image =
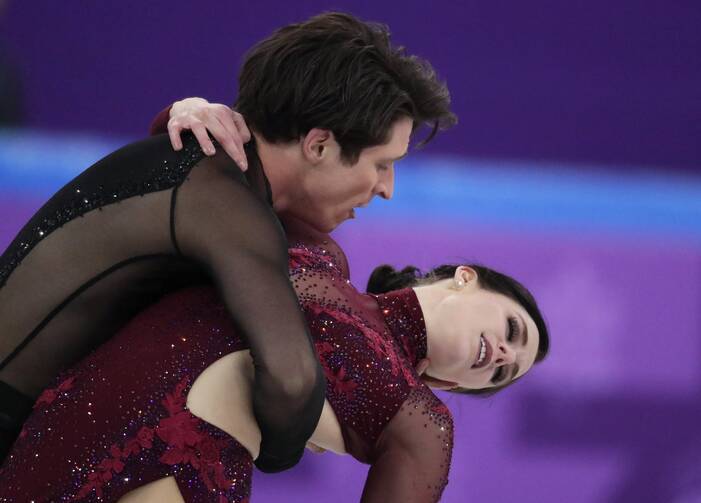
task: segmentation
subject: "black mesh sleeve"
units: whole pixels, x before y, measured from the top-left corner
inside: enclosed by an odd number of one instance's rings
[[[246,185],[245,178],[224,153],[202,160],[191,172],[189,177],[178,189],[173,227],[181,253],[203,263],[215,278],[237,328],[249,344],[255,367],[253,398],[254,412],[262,434],[261,451],[255,465],[264,472],[280,471],[295,465],[302,456],[305,444],[315,428],[324,402],[325,380],[313,348],[307,327],[288,277],[287,244],[282,228],[270,207],[263,203]]]

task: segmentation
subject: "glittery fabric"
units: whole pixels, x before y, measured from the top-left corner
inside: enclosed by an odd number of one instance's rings
[[[227,434],[195,417],[185,408],[185,400],[191,385],[202,370],[226,354],[243,348],[244,344],[235,334],[230,318],[213,289],[201,286],[172,294],[137,317],[109,342],[56,380],[55,384],[41,394],[29,419],[0,473],[0,502],[38,501],[115,501],[128,492],[150,482],[170,476],[175,478],[186,502],[244,502],[250,493],[252,461],[246,450]]]
[[[138,313],[168,293],[199,284],[215,282],[242,338],[247,340],[255,362],[254,399],[254,412],[262,434],[261,455],[255,462],[263,471],[275,471],[294,465],[303,454],[306,441],[318,421],[324,398],[323,371],[316,360],[307,327],[286,273],[288,255],[283,230],[270,205],[267,182],[252,144],[249,170],[244,174],[222,150],[215,156],[205,158],[192,135],[184,137],[184,151],[173,152],[167,134],[129,144],[94,164],[61,189],[32,217],[0,259],[0,382],[26,396],[31,404],[59,372],[74,365],[100,345],[107,341]],[[0,460],[26,418],[10,408],[0,393]],[[303,385],[291,392],[280,385],[291,372],[304,370]],[[283,339],[288,352],[278,351]],[[294,363],[288,355],[298,355]]]
[[[35,409],[0,476],[0,501],[11,501],[19,495],[36,494],[36,501],[113,501],[142,484],[168,476],[175,477],[186,501],[244,501],[250,494],[251,458],[238,442],[188,413],[183,400],[198,374],[223,355],[247,347],[237,335],[223,305],[213,290],[204,286],[172,294],[133,320],[124,330],[79,365],[63,375],[40,396]],[[411,288],[379,296],[359,294],[349,282],[346,258],[333,240],[288,224],[290,248],[289,259],[291,277],[327,379],[326,395],[341,425],[346,450],[358,460],[371,465],[364,492],[364,501],[437,502],[447,481],[452,445],[452,420],[449,411],[420,380],[413,368],[426,351],[426,331],[418,301]]]
[[[185,142],[182,155],[176,162],[165,160],[155,166],[151,165],[144,173],[144,177],[138,180],[114,179],[112,183],[100,184],[94,187],[90,183],[88,189],[83,188],[79,182],[73,183],[57,195],[61,200],[61,205],[54,205],[37,215],[21,232],[3,257],[0,267],[0,289],[5,284],[10,274],[36,245],[50,234],[70,221],[89,212],[137,195],[143,195],[174,187],[182,182],[192,168],[204,155],[195,142]]]
[[[426,354],[427,346],[426,331],[422,313],[413,289],[405,289],[378,296],[360,294],[350,283],[345,256],[333,240],[289,227],[291,278],[307,319],[327,381],[326,397],[338,418],[343,434],[346,450],[358,460],[371,465],[362,501],[390,501],[417,502],[438,501],[447,482],[452,450],[453,422],[449,410],[420,380],[414,367]]]

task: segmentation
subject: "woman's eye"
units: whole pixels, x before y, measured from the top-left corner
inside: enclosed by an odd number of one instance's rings
[[[500,382],[503,377],[504,372],[503,367],[498,367],[500,368],[497,368],[493,375],[491,382],[496,385]]]
[[[507,339],[510,343],[514,338],[516,338],[519,332],[519,326],[517,320],[513,317],[509,317],[508,319],[509,331],[508,329]]]

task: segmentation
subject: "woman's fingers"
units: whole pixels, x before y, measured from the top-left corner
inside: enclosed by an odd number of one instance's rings
[[[167,128],[171,144],[174,150],[178,151],[182,149],[182,143],[180,135],[182,128],[178,122],[172,119],[168,121]]]
[[[213,110],[214,114],[218,120],[216,124],[212,121],[212,127],[210,130],[215,138],[222,146],[228,155],[238,164],[242,171],[246,171],[248,167],[247,161],[244,149],[244,138],[240,126],[234,119],[235,112],[222,104],[219,109]],[[250,135],[244,121],[243,125],[250,140]]]
[[[210,156],[215,154],[215,149],[213,144],[207,132],[208,129],[210,129],[211,125],[210,123],[206,128],[204,123],[200,121],[194,122],[189,127],[197,139],[200,146],[206,155]]]
[[[243,171],[247,171],[248,166],[244,148],[244,144],[250,141],[251,135],[242,116],[225,105],[221,104],[212,104],[201,98],[187,98],[173,104],[170,113],[171,117],[168,123],[168,131],[171,143],[175,150],[182,150],[182,141],[180,137],[183,131],[188,129],[192,131],[205,154],[214,156],[215,148],[209,134],[220,143],[225,151],[239,166]]]
[[[180,137],[184,129],[192,129],[193,121],[198,120],[197,115],[210,104],[202,98],[193,97],[174,102],[170,110],[167,128],[172,147],[177,151],[182,149],[182,141]]]
[[[251,134],[243,117],[240,113],[232,110],[232,114],[233,120],[241,137],[244,144],[248,143],[251,138]]]

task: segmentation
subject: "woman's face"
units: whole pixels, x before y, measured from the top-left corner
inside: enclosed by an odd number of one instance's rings
[[[481,288],[475,270],[462,266],[456,273],[455,282],[451,292],[437,304],[432,315],[434,321],[432,329],[437,337],[429,337],[428,357],[430,362],[426,372],[429,376],[454,383],[463,388],[478,389],[504,385],[528,371],[534,363],[539,343],[539,334],[534,322],[521,305],[507,296]]]

